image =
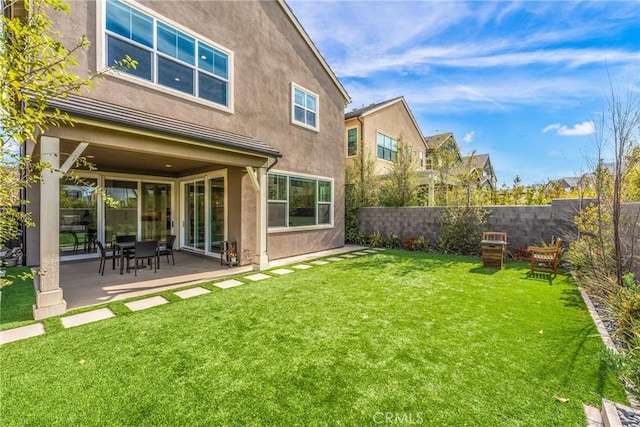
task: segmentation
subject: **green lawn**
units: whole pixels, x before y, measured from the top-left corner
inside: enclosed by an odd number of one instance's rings
[[[600,404],[602,397],[625,403],[621,384],[607,369],[601,357],[602,343],[575,286],[565,276],[558,276],[551,285],[547,280],[526,278],[526,264],[513,262],[503,271],[483,270],[480,259],[388,251],[351,260],[346,260],[226,290],[213,289],[213,293],[134,313],[127,312],[121,303],[113,305],[118,317],[64,331],[56,318],[46,322],[47,335],[0,346],[0,417],[3,426],[43,425],[50,426],[173,426],[264,425],[287,426],[381,425],[388,421],[436,426],[585,426],[582,403]],[[555,397],[570,399],[562,404]]]

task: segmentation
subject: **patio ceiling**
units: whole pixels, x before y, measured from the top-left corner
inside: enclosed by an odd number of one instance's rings
[[[222,164],[216,164],[195,159],[190,159],[168,156],[160,154],[140,153],[133,151],[125,151],[104,146],[91,144],[83,151],[82,156],[95,166],[98,171],[103,172],[133,173],[148,175],[178,177],[193,174],[203,170],[223,168]],[[79,143],[62,140],[60,144],[61,162],[65,161],[76,148]]]

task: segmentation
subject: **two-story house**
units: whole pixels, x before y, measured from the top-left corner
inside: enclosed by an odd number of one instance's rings
[[[404,97],[398,97],[393,99],[356,109],[346,113],[344,117],[344,129],[345,151],[347,158],[347,162],[356,158],[360,154],[367,158],[375,159],[375,173],[380,176],[389,173],[392,163],[396,158],[400,141],[406,143],[417,160],[418,171],[425,170],[426,146],[420,129]],[[359,153],[361,149],[363,153]]]
[[[76,122],[74,126],[62,124],[36,135],[27,152],[50,162],[52,166],[83,177],[83,184],[53,173],[28,191],[29,207],[38,226],[28,230],[25,243],[27,264],[40,266],[46,274],[37,278],[36,319],[62,313],[66,309],[58,272],[60,261],[97,256],[95,246],[69,244],[70,235],[109,242],[119,235],[135,235],[139,241],[177,235],[177,248],[210,257],[219,256],[221,241],[236,241],[243,265],[253,263],[255,269],[267,268],[269,260],[343,246],[344,242],[344,108],[350,97],[283,0],[228,2],[203,1],[167,2],[148,0],[79,0],[71,2],[71,13],[51,15],[68,45],[85,34],[92,45],[73,70],[81,74],[105,70],[127,55],[137,61],[137,68],[126,71],[108,71],[96,88],[78,96],[51,100],[50,107],[68,113]],[[97,169],[74,169],[77,157],[86,157]]]
[[[477,177],[476,186],[479,188],[488,188],[491,190],[495,190],[497,185],[497,178],[491,162],[489,154],[479,154],[475,155],[462,157],[462,162],[463,168],[466,168]]]

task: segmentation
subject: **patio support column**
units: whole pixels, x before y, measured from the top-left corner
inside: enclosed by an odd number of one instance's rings
[[[266,168],[255,168],[247,166],[247,170],[256,194],[256,245],[253,266],[253,270],[264,270],[269,268],[269,259],[267,251],[267,204],[268,182]]]
[[[40,272],[34,279],[36,290],[36,303],[33,307],[33,315],[36,320],[63,314],[67,307],[66,302],[63,298],[63,292],[59,284],[59,191],[61,174],[56,171],[47,170],[42,172],[42,179],[40,183],[39,201],[41,206],[39,218],[35,218],[39,232],[40,256]],[[58,138],[42,136],[38,145],[41,160],[50,164],[52,169],[56,169],[60,166],[59,157],[59,148],[60,142]]]

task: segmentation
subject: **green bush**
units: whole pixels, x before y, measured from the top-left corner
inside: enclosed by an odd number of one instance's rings
[[[449,207],[438,219],[440,226],[440,234],[438,237],[438,245],[441,252],[465,255],[478,255],[482,238],[482,232],[486,230],[486,219],[488,215],[488,211],[480,207],[470,206],[463,207]]]
[[[384,245],[386,248],[395,249],[400,249],[402,246],[402,242],[399,236],[393,233],[391,233],[386,237],[384,241]]]
[[[367,243],[366,244],[370,246],[375,248],[379,248],[384,246],[385,241],[381,234],[377,229],[369,238]]]

